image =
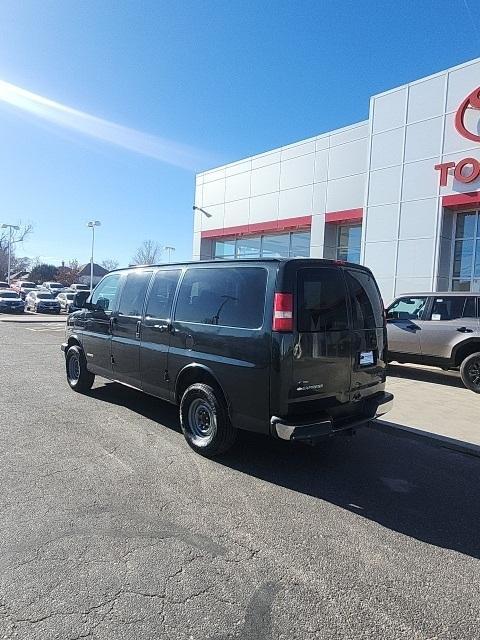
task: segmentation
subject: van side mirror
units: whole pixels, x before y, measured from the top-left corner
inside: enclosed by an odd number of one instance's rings
[[[80,291],[75,294],[75,295],[73,299],[73,305],[77,308],[89,308],[91,307],[87,306],[88,303],[86,302],[91,292],[87,291]]]

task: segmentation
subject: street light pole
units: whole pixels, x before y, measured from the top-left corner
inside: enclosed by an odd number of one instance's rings
[[[91,249],[90,272],[90,292],[94,291],[93,290],[93,276],[94,254],[95,231],[95,227],[101,226],[101,222],[97,220],[87,222],[87,226],[92,229],[92,242]]]
[[[204,214],[207,218],[211,218],[212,216],[213,215],[202,208],[195,205],[193,205],[193,209],[194,211],[198,211]]]
[[[7,281],[8,285],[10,285],[11,273],[11,250],[13,230],[18,230],[21,228],[20,227],[16,225],[3,224],[2,223],[1,228],[8,228],[9,230],[8,256],[8,270]]]
[[[171,261],[171,253],[175,251],[175,247],[171,246],[165,246],[164,248],[168,253],[168,263],[172,262]]]

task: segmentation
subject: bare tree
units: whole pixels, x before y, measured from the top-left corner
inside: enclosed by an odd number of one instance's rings
[[[133,257],[132,262],[137,265],[144,265],[153,264],[157,262],[161,259],[163,248],[156,241],[150,240],[145,240],[135,253]]]
[[[119,267],[119,263],[117,260],[109,258],[102,261],[101,266],[107,270],[107,271],[111,271]]]
[[[4,279],[6,277],[8,269],[8,247],[10,239],[10,229],[0,229],[0,279]],[[31,233],[33,229],[32,225],[23,225],[19,223],[19,229],[12,232],[12,246],[11,250],[12,262],[12,271],[16,270],[15,257],[15,251],[14,249],[16,244],[21,242]]]

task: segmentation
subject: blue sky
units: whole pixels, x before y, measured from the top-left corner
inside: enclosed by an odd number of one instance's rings
[[[38,255],[56,262],[73,258],[88,261],[90,236],[85,224],[88,219],[101,219],[96,255],[97,259],[115,258],[125,265],[144,238],[175,246],[177,260],[190,259],[192,238],[192,206],[195,172],[367,118],[370,95],[480,56],[480,21],[474,0],[370,2],[285,1],[128,1],[2,0],[0,7],[0,80],[81,112],[67,113],[69,127],[62,126],[0,100],[0,222],[31,221],[35,231],[17,252],[33,257]],[[112,128],[83,114],[121,125],[124,129]],[[84,134],[98,127],[106,141]],[[78,119],[80,130],[71,124]],[[119,139],[121,146],[107,140]]]

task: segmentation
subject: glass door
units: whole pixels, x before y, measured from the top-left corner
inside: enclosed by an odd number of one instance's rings
[[[455,235],[453,253],[451,287],[453,291],[480,291],[480,211],[464,212],[456,214],[455,227]]]

